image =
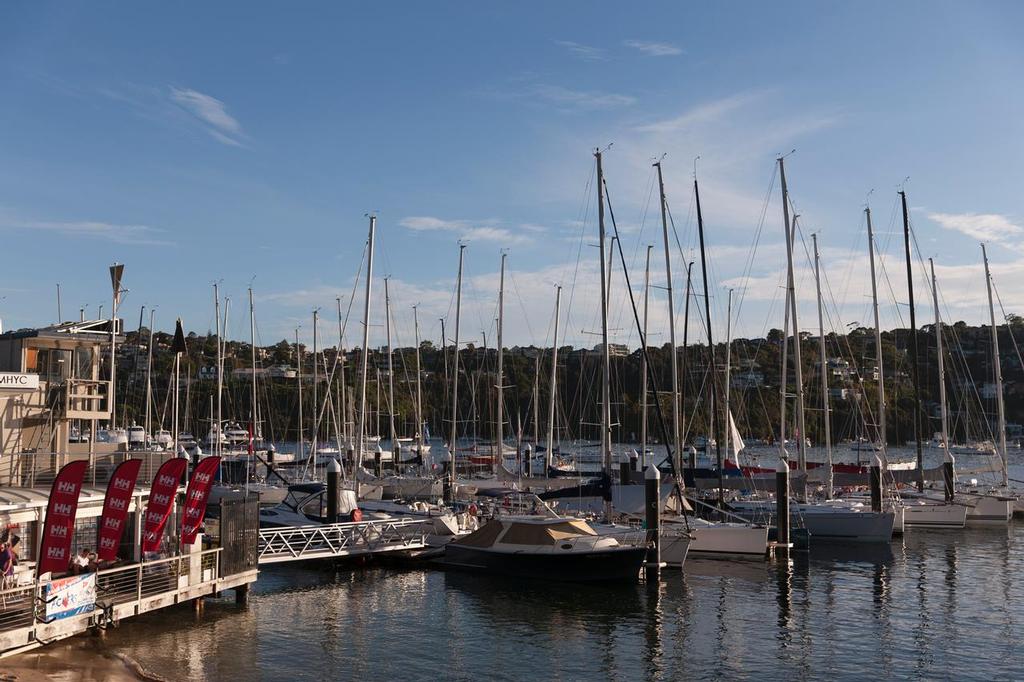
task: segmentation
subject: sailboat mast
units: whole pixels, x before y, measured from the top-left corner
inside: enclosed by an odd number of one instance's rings
[[[686,400],[685,400],[687,369],[688,339],[689,323],[689,312],[692,289],[692,268],[695,262],[691,261],[687,265],[687,272],[684,307],[683,334],[683,338],[681,364],[681,370],[682,380],[680,386],[680,400],[681,410],[685,413]],[[689,464],[691,469],[696,469],[696,450],[692,449]],[[676,456],[680,464],[682,453],[677,451]],[[681,475],[681,466],[679,472]]]
[[[942,447],[945,455],[949,457],[948,426],[947,399],[946,395],[944,359],[942,332],[942,326],[937,291],[937,284],[933,259],[929,257],[934,312],[938,374],[940,401],[941,436]]]
[[[795,237],[796,215],[791,221],[789,211],[789,197],[784,168],[784,159],[779,157],[780,179],[782,192],[784,223],[787,253],[787,277],[788,301],[790,308],[791,327],[793,336],[794,364],[797,403],[796,407],[798,430],[797,439],[798,467],[801,472],[806,472],[806,460],[805,443],[806,433],[805,426],[800,335],[797,311],[793,255]],[[785,335],[790,330],[783,330]]]
[[[877,392],[878,396],[878,430],[880,445],[882,449],[882,461],[887,464],[887,442],[886,409],[884,383],[884,374],[881,335],[874,247],[874,237],[870,207],[865,207],[867,230],[872,293],[872,304],[874,323],[875,348],[878,366]]]
[[[648,420],[647,409],[648,380],[647,373],[647,352],[641,352],[641,361],[640,423],[640,460],[642,465],[646,457],[647,443],[647,424]],[[645,345],[648,338],[649,298],[650,280],[650,262],[653,245],[647,245],[644,284],[644,293],[642,335]],[[673,360],[676,354],[673,353]],[[676,453],[680,452],[677,448]]]
[[[297,448],[296,459],[301,459],[303,455],[303,410],[302,387],[302,360],[301,347],[299,343],[299,331],[297,327],[295,330],[295,343],[297,370],[298,400]]]
[[[730,382],[731,376],[731,344],[732,338],[731,334],[732,308],[733,289],[729,289],[728,294],[726,328],[726,348],[724,393],[725,419],[724,429],[725,449],[726,457],[728,457],[730,440],[732,427],[731,418],[730,396],[731,390]],[[737,467],[739,463],[738,451],[735,452]],[[738,443],[733,443],[734,450],[738,445]]]
[[[416,367],[416,411],[415,415],[416,421],[414,436],[417,447],[417,454],[422,453],[423,436],[422,426],[423,426],[422,403],[421,366],[420,343],[417,306],[413,306],[414,322],[415,359]]]
[[[319,403],[318,386],[318,334],[319,308],[313,309],[313,338],[312,361],[313,369],[312,380],[313,402],[313,413],[312,411],[313,430],[311,442],[311,454],[313,458],[313,466],[315,472],[316,462],[316,455],[318,447],[318,439],[320,427],[319,423],[321,412]]]
[[[452,400],[451,423],[450,457],[449,478],[451,493],[454,497],[458,426],[457,413],[458,401],[459,345],[461,314],[461,302],[463,267],[465,244],[459,244],[459,256],[456,293],[455,326],[454,339],[454,353],[452,377]]]
[[[356,451],[357,456],[353,471],[358,471],[364,458],[363,451],[365,438],[367,371],[368,373],[368,348],[369,316],[372,286],[372,278],[376,216],[371,214],[370,219],[368,238],[368,263],[365,288],[361,353],[360,399],[359,414],[359,421],[356,436],[357,440]]]
[[[546,452],[545,459],[549,471],[551,466],[555,439],[555,410],[557,390],[558,337],[558,329],[559,325],[561,286],[556,286],[555,312],[552,349],[552,358],[550,375],[549,390]]]
[[[673,450],[677,453],[681,453],[681,430],[678,370],[678,352],[675,335],[675,311],[672,278],[670,241],[668,228],[667,211],[667,202],[665,194],[661,161],[653,164],[657,170],[659,190],[661,219],[663,230],[663,243],[665,262],[670,352],[672,403],[672,420]]]
[[[597,173],[597,198],[598,202],[601,306],[602,366],[601,445],[603,469],[606,480],[610,480],[612,467],[611,444],[610,373],[610,355],[608,329],[608,274],[604,256],[606,252],[606,241],[604,199],[604,181],[602,163],[602,154],[598,149],[595,153]],[[610,519],[612,515],[611,499],[605,499],[605,519]]]
[[[147,353],[147,365],[145,397],[145,431],[148,437],[152,435],[151,413],[152,387],[151,376],[152,366],[155,309],[150,309],[149,335]]]
[[[250,319],[251,362],[251,371],[252,375],[251,390],[251,406],[252,432],[249,437],[254,439],[257,428],[257,389],[256,366],[256,349],[253,290],[249,286],[248,292]]]
[[[503,325],[504,303],[504,286],[506,254],[501,253],[498,304],[497,337],[497,370],[496,393],[496,450],[492,452],[492,471],[496,474],[503,455],[504,427],[503,402]]]
[[[216,364],[217,384],[216,407],[216,423],[211,425],[211,432],[214,438],[214,454],[219,456],[221,452],[221,418],[223,382],[222,345],[221,341],[222,333],[220,310],[219,283],[214,283],[216,343]]]
[[[533,435],[534,451],[531,455],[527,468],[529,477],[533,475],[533,458],[539,445],[539,401],[540,393],[539,389],[540,377],[540,352],[538,350],[535,356],[535,377],[533,387],[533,396],[532,400],[533,412]],[[547,477],[551,471],[545,467],[544,476]],[[549,461],[546,455],[545,460]]]
[[[919,493],[924,491],[923,453],[921,438],[921,422],[922,400],[920,383],[919,352],[912,270],[909,218],[905,191],[899,191],[901,201],[905,251],[906,271],[907,277],[909,302],[911,369],[911,373],[914,390],[914,409],[913,424],[916,449],[916,463],[918,478],[917,485]]]
[[[826,455],[826,462],[828,478],[825,491],[827,500],[832,498],[833,474],[830,409],[828,388],[826,347],[823,316],[823,304],[821,288],[820,263],[817,234],[812,234],[814,256],[819,332],[819,354],[821,377],[821,385]]]
[[[1002,466],[1002,486],[1007,486],[1008,482],[1007,459],[1006,429],[1005,411],[1003,397],[1003,386],[999,351],[998,332],[994,311],[992,289],[992,281],[986,247],[982,244],[982,250],[985,269],[987,291],[991,325],[991,333],[994,377],[996,385],[997,423],[999,450]]]
[[[342,315],[341,298],[336,298],[338,322],[338,359],[339,381],[339,410],[342,438],[346,444],[350,444],[348,429],[347,395],[347,388],[345,378],[345,367],[344,332]]]
[[[388,391],[389,435],[392,451],[395,452],[397,440],[396,436],[394,416],[395,409],[393,375],[393,351],[391,331],[391,320],[389,286],[389,277],[384,277],[385,299],[385,317],[386,339],[388,351]],[[397,456],[393,462],[393,464],[397,464]]]
[[[713,438],[716,444],[716,459],[719,482],[719,505],[723,502],[724,492],[723,467],[721,444],[714,436],[715,410],[717,389],[715,378],[715,355],[710,308],[710,294],[708,286],[708,277],[703,217],[699,195],[699,188],[698,181],[695,174],[694,181],[694,188],[699,238],[704,296],[705,318],[707,329],[710,379],[708,414],[708,432],[706,440],[706,448]]]

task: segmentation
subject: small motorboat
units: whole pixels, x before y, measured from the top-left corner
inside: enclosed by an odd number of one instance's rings
[[[630,545],[626,539],[599,535],[585,520],[568,517],[502,517],[491,519],[476,531],[448,543],[438,562],[449,567],[484,571],[509,576],[567,582],[621,582],[638,580],[647,549],[645,540]],[[638,533],[637,538],[643,538],[645,533]]]

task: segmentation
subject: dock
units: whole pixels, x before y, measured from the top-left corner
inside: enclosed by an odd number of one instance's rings
[[[288,562],[359,557],[399,551],[421,550],[426,548],[426,531],[429,521],[407,518],[398,520],[350,522],[320,525],[260,529],[259,533],[258,556],[258,565],[277,564]]]

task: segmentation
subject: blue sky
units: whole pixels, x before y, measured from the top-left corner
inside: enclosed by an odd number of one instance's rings
[[[380,214],[375,276],[391,275],[397,340],[412,342],[411,305],[420,304],[423,337],[439,337],[439,317],[450,315],[458,239],[467,239],[464,338],[492,337],[500,249],[509,252],[508,344],[549,341],[555,283],[565,286],[564,341],[591,345],[597,317],[594,197],[589,192],[595,146],[612,143],[604,164],[632,277],[641,281],[643,244],[655,243],[653,280],[662,283],[664,264],[649,160],[661,154],[681,248],[672,253],[677,280],[695,245],[691,186],[696,155],[708,236],[716,334],[724,334],[726,286],[737,288],[736,334],[758,335],[781,322],[779,281],[785,259],[775,156],[792,150],[786,171],[804,237],[819,231],[828,278],[831,327],[868,320],[866,248],[862,211],[869,190],[888,280],[883,289],[883,326],[897,324],[906,297],[895,192],[905,177],[920,253],[936,257],[944,317],[978,322],[986,315],[978,241],[990,242],[995,280],[1008,311],[1024,311],[1024,212],[1019,189],[1024,167],[1023,7],[1016,3],[643,3],[396,3],[212,4],[12,2],[0,8],[0,234],[5,246],[0,306],[5,329],[50,323],[56,318],[55,283],[62,282],[65,318],[87,303],[90,316],[110,296],[106,268],[114,260],[126,263],[124,316],[133,327],[141,305],[157,306],[157,327],[169,328],[179,314],[190,329],[204,331],[213,325],[211,282],[219,280],[232,300],[230,335],[246,338],[245,289],[253,283],[261,340],[278,341],[300,324],[307,339],[314,306],[332,319],[336,296],[349,297],[361,259],[368,210]],[[633,344],[618,267],[612,284],[615,340]],[[814,328],[813,284],[800,245],[801,326]],[[661,341],[667,318],[661,290],[653,290],[651,326]],[[383,340],[381,296],[375,296],[372,337]],[[933,316],[922,300],[921,319]]]

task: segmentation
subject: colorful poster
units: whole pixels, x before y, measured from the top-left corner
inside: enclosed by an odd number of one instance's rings
[[[95,607],[97,594],[95,573],[63,578],[45,583],[43,588],[47,620],[61,619],[84,613],[91,613]]]
[[[88,462],[84,460],[78,460],[67,464],[59,471],[53,482],[49,499],[38,557],[37,575],[52,572],[67,572],[71,556],[71,547],[79,496]]]
[[[101,517],[97,529],[97,554],[100,561],[109,562],[117,559],[117,552],[122,538],[130,504],[142,462],[140,459],[128,459],[120,464],[114,472],[108,484]]]
[[[221,459],[218,455],[203,458],[196,467],[189,483],[186,496],[185,508],[182,520],[182,544],[194,544],[200,526],[204,518],[208,499],[213,480]]]
[[[142,552],[155,552],[159,550],[165,524],[172,507],[179,484],[186,469],[187,459],[175,457],[166,461],[157,472],[151,488],[144,518],[144,525],[142,537]]]

